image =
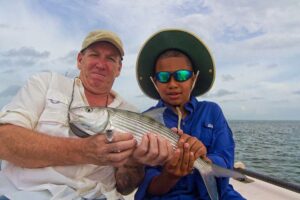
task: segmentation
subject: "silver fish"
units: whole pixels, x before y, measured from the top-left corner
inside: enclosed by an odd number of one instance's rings
[[[179,136],[163,124],[162,115],[164,108],[161,108],[142,114],[129,111],[106,107],[78,107],[70,109],[69,114],[69,122],[71,131],[76,135],[80,137],[87,137],[99,133],[105,133],[106,130],[110,130],[112,129],[121,132],[129,132],[133,134],[138,143],[140,143],[143,135],[150,132],[158,134],[167,139],[175,150]],[[210,164],[199,158],[194,162],[194,166],[200,173],[203,179],[209,195],[212,200],[217,200],[219,199],[215,177],[232,177],[241,180],[245,180],[245,175],[235,171],[220,167],[214,164]]]

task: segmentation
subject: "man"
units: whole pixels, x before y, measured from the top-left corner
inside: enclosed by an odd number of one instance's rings
[[[174,156],[161,167],[148,167],[146,171],[146,175],[135,196],[137,200],[147,199],[156,200],[160,199],[173,200],[215,199],[230,200],[239,200],[244,199],[232,187],[228,182],[228,178],[217,178],[217,189],[208,191],[199,172],[193,169],[194,161],[200,157],[208,162],[216,164],[225,168],[232,168],[234,159],[234,143],[231,131],[228,125],[220,107],[215,103],[203,101],[198,101],[195,97],[203,94],[209,90],[213,84],[215,71],[214,65],[211,54],[201,40],[189,32],[181,30],[164,30],[153,35],[145,44],[140,52],[137,63],[137,75],[139,84],[143,92],[150,97],[158,100],[158,104],[149,110],[163,107],[167,107],[163,113],[163,120],[167,127],[171,128],[176,127],[180,138]]]
[[[77,57],[77,65],[80,72],[79,78],[73,80],[57,74],[48,72],[33,76],[9,104],[5,106],[0,116],[0,159],[4,160],[0,174],[0,195],[13,199],[123,199],[120,193],[128,194],[137,186],[144,174],[143,164],[155,165],[165,159],[166,155],[160,155],[158,147],[153,150],[148,150],[148,145],[153,144],[162,146],[168,144],[164,140],[151,134],[144,137],[142,143],[147,145],[136,147],[136,141],[130,133],[114,133],[112,138],[108,138],[104,133],[98,133],[86,138],[79,138],[70,130],[68,121],[69,117],[68,112],[71,108],[82,106],[107,106],[121,109],[136,110],[115,92],[111,90],[114,80],[120,75],[124,53],[122,42],[118,36],[112,32],[99,30],[90,33],[84,40],[80,51]]]

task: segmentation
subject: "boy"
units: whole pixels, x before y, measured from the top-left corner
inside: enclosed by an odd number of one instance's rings
[[[233,167],[234,159],[234,144],[232,133],[222,112],[220,107],[215,103],[203,101],[198,101],[195,97],[203,94],[210,89],[214,81],[215,70],[213,60],[208,50],[202,42],[196,37],[190,33],[180,30],[165,30],[157,33],[149,39],[143,47],[139,55],[137,63],[137,75],[139,84],[143,92],[150,97],[159,100],[158,104],[150,109],[162,107],[167,107],[163,114],[164,123],[168,128],[177,127],[178,132],[181,136],[178,144],[178,148],[175,152],[173,157],[162,166],[158,167],[148,167],[146,171],[146,175],[135,196],[135,199],[210,199],[209,195],[202,179],[198,171],[193,171],[193,164],[196,159],[200,157],[215,164],[229,169]],[[224,200],[231,199],[244,199],[240,194],[235,191],[229,183],[229,178],[217,178],[217,185],[220,199]]]

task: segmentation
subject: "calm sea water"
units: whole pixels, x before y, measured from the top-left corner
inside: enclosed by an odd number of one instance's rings
[[[229,124],[233,132],[236,143],[235,161],[241,161],[245,164],[247,169],[276,178],[296,184],[300,184],[300,121],[229,121]]]

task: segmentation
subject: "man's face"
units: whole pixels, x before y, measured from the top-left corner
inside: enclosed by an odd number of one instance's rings
[[[99,42],[93,44],[85,50],[78,54],[77,61],[78,68],[80,69],[80,74],[79,78],[80,78],[85,88],[90,92],[96,94],[107,93],[110,91],[114,81],[116,77],[118,77],[120,73],[122,67],[120,54],[116,47],[111,44],[107,42]]]
[[[162,83],[157,80],[155,80],[155,82],[158,88],[160,96],[165,102],[173,106],[182,106],[189,101],[189,97],[190,95],[191,89],[194,79],[194,74],[192,77],[187,80],[183,82],[179,82],[175,80],[173,76],[171,76],[171,79],[166,83]],[[185,57],[170,57],[166,58],[160,58],[156,64],[155,68],[156,73],[164,71],[169,72],[175,72],[175,71],[183,69],[193,71],[192,67],[188,63]]]

